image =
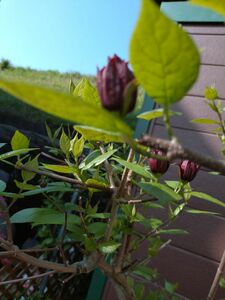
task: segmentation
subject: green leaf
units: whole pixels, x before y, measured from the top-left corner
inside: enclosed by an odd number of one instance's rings
[[[56,210],[48,208],[29,208],[22,210],[14,214],[10,219],[12,223],[34,223],[35,225],[48,224],[56,224],[63,225],[65,222],[65,214]],[[80,219],[78,216],[74,215],[68,214],[67,219],[67,223],[70,224],[78,224],[80,223]]]
[[[119,143],[123,143],[124,141],[123,137],[119,134],[114,132],[107,131],[102,129],[95,128],[87,126],[74,126],[74,129],[78,132],[82,134],[85,138],[86,140],[91,141],[101,141],[105,143],[114,142]]]
[[[47,164],[43,164],[43,165],[45,169],[60,173],[71,174],[73,174],[75,170],[73,170],[73,168],[67,165],[59,165]]]
[[[100,100],[99,95],[97,90],[90,82],[86,77],[85,77],[81,79],[76,86],[73,91],[73,95],[76,96],[80,96],[85,102],[97,105],[100,105]]]
[[[156,118],[163,117],[164,113],[163,109],[162,108],[158,108],[160,109],[157,109],[150,111],[145,112],[137,116],[137,118],[143,119],[146,120],[151,120]],[[170,116],[177,115],[179,116],[183,114],[180,112],[174,112],[170,110],[169,113]]]
[[[178,285],[179,284],[174,284],[167,281],[165,281],[165,289],[168,293],[172,294],[175,293],[176,289],[177,291]]]
[[[223,277],[221,277],[219,281],[219,286],[224,289],[225,289],[225,278]],[[222,299],[221,298],[221,300],[222,300]]]
[[[4,181],[0,180],[0,192],[4,192],[4,191],[6,188],[6,183]]]
[[[96,250],[97,248],[97,243],[92,239],[90,239],[86,238],[84,244],[86,250],[90,252],[92,252]]]
[[[79,139],[75,139],[72,143],[71,148],[73,155],[76,161],[78,158],[82,153],[84,148],[85,140],[83,136],[82,135]]]
[[[204,95],[208,100],[212,100],[213,101],[217,99],[218,97],[218,93],[215,87],[214,86],[208,87],[208,85],[205,89]]]
[[[221,14],[225,15],[225,4],[224,0],[190,0],[191,3],[199,5],[212,9]]]
[[[102,154],[95,158],[83,167],[82,166],[82,170],[86,170],[92,167],[95,167],[99,165],[112,156],[117,150],[118,149],[113,149],[115,150],[111,150],[103,154]],[[80,166],[79,167],[80,169]]]
[[[204,118],[199,118],[197,119],[192,119],[191,121],[192,123],[207,124],[215,124],[219,125],[220,123],[218,121],[210,119]]]
[[[106,219],[110,217],[110,213],[92,213],[94,214],[89,214],[88,213],[87,218],[92,218],[95,219],[93,218],[102,219]]]
[[[145,167],[141,166],[136,163],[129,162],[118,158],[113,157],[113,158],[111,159],[116,161],[123,166],[131,170],[135,173],[143,177],[150,179],[154,178],[154,177],[151,173],[147,171]]]
[[[205,193],[199,192],[191,192],[191,196],[192,196],[205,200],[214,204],[216,204],[220,206],[225,207],[225,203],[224,203],[221,201]]]
[[[0,80],[0,88],[6,92],[39,109],[67,120],[86,125],[98,128],[117,133],[123,135],[132,136],[132,132],[130,128],[123,122],[121,118],[109,112],[101,107],[97,107],[95,104],[89,103],[88,104],[79,97],[75,97],[70,95],[61,93],[41,87],[34,86],[24,83],[12,82]]]
[[[97,222],[89,224],[87,228],[89,232],[90,233],[95,235],[94,237],[98,239],[99,237],[103,237],[106,231],[107,225],[107,223],[100,222]]]
[[[85,242],[86,238],[87,240],[86,234],[83,228],[81,228],[73,224],[67,224],[67,230],[71,232],[67,235],[73,240],[76,241]]]
[[[185,230],[179,229],[164,229],[157,231],[161,234],[167,234],[180,235],[187,234],[189,233]]]
[[[16,150],[1,154],[0,157],[0,161],[5,160],[12,157],[20,155],[20,154],[24,154],[30,151],[33,151],[38,149],[36,148],[29,148],[27,149],[22,149]]]
[[[147,94],[151,96],[156,102],[163,105],[167,105],[179,101],[185,95],[197,78],[200,62],[200,57],[198,51],[191,38],[175,23],[163,14],[153,0],[142,0],[142,4],[141,13],[131,40],[130,51],[130,60],[134,70],[137,80],[143,87]]]
[[[159,200],[167,203],[173,201],[178,201],[182,199],[182,197],[178,194],[168,187],[162,184],[154,182],[150,183],[144,183],[142,182],[138,184],[138,186],[150,195],[155,197]]]
[[[204,210],[190,209],[185,209],[186,212],[192,214],[198,214],[213,215],[218,215],[219,213],[208,211]]]
[[[34,190],[38,188],[37,186],[30,184],[28,184],[24,182],[20,182],[16,180],[14,180],[15,183],[18,188],[22,190]]]
[[[72,188],[68,186],[64,185],[65,186],[56,185],[54,186],[50,186],[43,188],[38,188],[34,190],[24,192],[20,195],[25,196],[33,196],[39,194],[45,193],[58,192],[74,192],[74,188]]]
[[[132,273],[136,275],[140,276],[147,280],[152,280],[156,278],[156,271],[153,269],[147,266],[141,265],[137,266],[136,266]]]
[[[101,243],[99,246],[100,251],[105,254],[110,254],[116,251],[121,244],[114,241],[109,241],[107,242]]]
[[[11,140],[11,146],[13,151],[21,149],[29,148],[29,140],[25,135],[20,132],[21,131],[16,130]]]
[[[88,155],[81,163],[79,166],[79,169],[83,169],[86,166],[92,161],[100,155],[101,155],[101,154],[100,150],[95,150],[93,151],[89,154]]]
[[[59,142],[60,146],[60,148],[66,156],[67,157],[69,157],[70,145],[70,140],[69,138],[64,131],[63,129]]]
[[[38,163],[38,159],[39,155],[37,155],[34,159],[30,160],[26,163],[25,162],[24,166],[35,170],[36,168],[37,170],[39,165]],[[37,174],[33,172],[29,172],[25,170],[22,170],[21,173],[22,177],[25,182],[27,182],[33,179],[36,175]]]

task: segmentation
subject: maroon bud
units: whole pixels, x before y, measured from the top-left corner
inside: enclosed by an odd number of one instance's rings
[[[128,88],[130,83],[134,82],[134,76],[132,72],[128,67],[128,63],[122,60],[116,55],[108,59],[108,64],[102,69],[97,71],[97,86],[100,96],[101,102],[103,107],[111,111],[118,111],[123,114],[125,114],[132,111],[136,103],[137,95],[137,86],[131,89]],[[129,89],[130,92],[126,91]]]
[[[169,161],[165,160],[161,160],[154,158],[150,158],[148,161],[149,166],[152,172],[153,173],[157,173],[164,174],[168,169],[170,164]],[[150,152],[153,154],[161,156],[165,156],[167,154],[163,151],[158,149],[154,149]]]
[[[188,182],[192,181],[195,177],[200,167],[201,166],[196,163],[188,160],[184,160],[179,164],[180,172],[179,174],[181,179]]]

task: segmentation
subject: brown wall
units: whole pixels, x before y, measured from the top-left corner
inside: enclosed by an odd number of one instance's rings
[[[211,204],[198,199],[193,198],[188,205],[193,208],[211,210],[220,213],[220,215],[212,216],[193,215],[186,213],[172,226],[175,228],[181,228],[186,230],[190,233],[187,235],[168,237],[172,239],[171,244],[160,252],[160,253],[154,260],[152,264],[157,267],[163,279],[166,279],[172,282],[179,282],[179,294],[193,300],[204,300],[206,299],[225,246],[225,209]],[[204,90],[206,86],[215,84],[221,99],[225,105],[225,27],[221,25],[203,26],[183,26],[193,38],[202,52],[202,60],[200,74],[197,82],[192,88],[182,102],[174,105],[174,110],[183,112],[183,117],[172,117],[172,124],[174,132],[183,144],[194,149],[217,158],[222,158],[220,141],[212,132],[213,126],[190,123],[190,119],[199,118],[216,118],[215,113],[210,110],[204,102]],[[212,195],[225,202],[225,191],[224,187],[225,181],[223,176],[217,176],[209,175],[206,169],[202,169],[192,184],[193,188],[197,191],[203,191]],[[161,119],[151,124],[149,133],[155,136],[168,138]],[[116,299],[112,287],[108,284],[106,287],[103,298],[105,300],[112,299]],[[174,165],[170,169],[166,177],[172,179],[177,179],[178,167]],[[225,292],[219,291],[217,299],[225,298]],[[149,216],[164,216],[161,212],[155,213],[149,213]],[[144,255],[145,250],[143,246],[142,251],[137,255],[140,257]]]

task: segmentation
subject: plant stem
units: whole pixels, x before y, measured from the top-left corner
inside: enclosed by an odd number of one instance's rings
[[[225,249],[224,251],[218,268],[214,279],[208,295],[207,300],[214,300],[216,295],[217,289],[218,291],[219,283],[220,279],[224,271],[225,267]]]

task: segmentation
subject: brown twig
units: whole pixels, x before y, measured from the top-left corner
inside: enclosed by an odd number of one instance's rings
[[[50,172],[44,171],[37,169],[31,168],[27,166],[23,165],[19,165],[21,166],[17,166],[18,169],[25,170],[29,172],[35,173],[41,175],[42,175],[58,180],[70,183],[71,184],[76,187],[78,187],[82,189],[86,189],[91,188],[97,189],[109,192],[110,192],[113,190],[109,187],[104,186],[96,183],[91,183],[87,184],[79,180],[64,176],[60,175]]]
[[[95,269],[96,265],[96,262],[99,258],[99,253],[95,252],[88,256],[89,257],[84,257],[84,259],[83,260],[70,265],[64,266],[64,264],[56,263],[36,258],[32,256],[25,253],[17,252],[17,259],[26,263],[29,264],[42,268],[50,270],[54,270],[59,272],[68,273],[78,274],[83,273],[88,273]],[[14,245],[0,237],[1,247],[6,250],[9,251],[7,250],[17,251],[18,247]]]
[[[217,290],[218,290],[220,279],[224,271],[225,267],[225,250],[224,250],[220,263],[215,276],[211,287],[208,295],[207,300],[214,300],[216,295]]]
[[[54,251],[58,249],[58,247],[54,247],[52,248],[48,248],[38,249],[32,248],[34,249],[21,249],[5,251],[1,251],[0,253],[0,257],[5,256],[15,256],[16,258],[18,252],[19,253],[36,253],[41,252]]]
[[[63,231],[59,247],[59,250],[63,260],[64,265],[67,266],[66,257],[63,246],[64,240],[66,235],[67,225],[67,218],[68,216],[66,211],[65,214],[65,222],[63,227]]]
[[[65,164],[65,161],[64,161],[53,156],[47,153],[43,152],[41,152],[41,155],[52,160],[61,164]]]
[[[12,284],[25,281],[37,279],[42,277],[51,275],[52,274],[56,273],[55,269],[54,271],[50,271],[43,273],[31,276],[24,278],[20,278],[6,281],[2,281],[1,280],[0,285],[5,285]]]

